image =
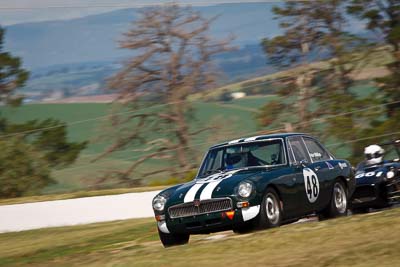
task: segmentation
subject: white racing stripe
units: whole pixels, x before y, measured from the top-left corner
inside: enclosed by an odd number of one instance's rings
[[[222,180],[218,180],[220,181],[214,181],[209,183],[203,190],[200,196],[200,200],[210,199],[212,198],[212,194],[214,190],[217,186]]]
[[[184,202],[189,202],[194,201],[196,194],[200,188],[201,188],[203,184],[194,184],[189,190],[186,194],[184,198]]]
[[[200,194],[200,200],[210,199],[212,198],[212,194],[214,190],[218,185],[221,182],[226,179],[231,177],[234,173],[238,172],[240,170],[234,170],[224,173],[220,173],[211,175],[206,178],[196,182],[193,186],[189,189],[184,198],[184,202],[189,202],[194,201],[195,197],[197,193],[204,184],[207,184]]]

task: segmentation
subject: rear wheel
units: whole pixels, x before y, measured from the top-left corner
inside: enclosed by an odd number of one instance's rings
[[[159,236],[162,243],[164,247],[169,247],[174,246],[187,244],[189,240],[190,235],[188,234],[168,234],[164,233],[159,230],[158,229]]]
[[[280,199],[276,191],[272,188],[268,188],[264,194],[260,210],[258,221],[258,228],[262,229],[267,228],[277,227],[281,225],[282,219],[282,211],[280,203]]]
[[[347,191],[346,187],[342,181],[337,180],[334,184],[332,192],[332,194],[330,202],[328,206],[322,213],[320,217],[321,218],[323,219],[328,218],[333,218],[347,215],[348,205]]]

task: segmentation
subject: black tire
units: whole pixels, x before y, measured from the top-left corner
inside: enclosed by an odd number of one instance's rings
[[[347,214],[349,201],[348,198],[347,188],[343,182],[339,180],[335,180],[332,190],[331,199],[328,206],[326,208],[320,215],[319,218],[322,219],[326,219],[339,217],[348,215]]]
[[[168,234],[164,233],[159,230],[158,229],[159,236],[162,243],[165,248],[174,246],[187,244],[189,240],[190,235],[188,234]]]
[[[260,209],[260,213],[256,220],[257,228],[262,229],[277,227],[281,226],[283,214],[281,207],[279,195],[277,193],[273,188],[268,188],[264,194]]]

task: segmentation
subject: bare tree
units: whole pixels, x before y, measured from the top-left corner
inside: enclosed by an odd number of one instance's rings
[[[212,57],[217,54],[231,49],[229,45],[230,39],[214,41],[209,35],[210,24],[214,19],[206,19],[189,7],[183,7],[173,4],[145,9],[141,13],[139,19],[133,23],[132,28],[124,34],[124,38],[120,43],[121,48],[132,50],[134,56],[123,64],[123,68],[109,80],[109,87],[120,95],[116,102],[133,112],[123,116],[117,115],[112,116],[112,125],[117,131],[116,142],[105,151],[100,157],[104,156],[115,151],[135,147],[135,152],[141,155],[128,169],[118,174],[120,179],[129,181],[129,177],[138,166],[150,159],[161,159],[173,162],[166,167],[143,173],[143,177],[161,172],[166,172],[176,175],[188,171],[194,167],[193,154],[190,147],[190,142],[193,136],[205,131],[211,127],[192,127],[189,122],[193,117],[193,108],[188,98],[191,94],[212,88],[216,80],[215,69],[212,63]]]

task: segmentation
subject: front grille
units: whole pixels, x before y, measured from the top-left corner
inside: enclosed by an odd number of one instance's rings
[[[171,206],[168,210],[170,218],[176,218],[185,217],[203,214],[222,211],[228,210],[232,210],[232,202],[230,198],[222,198],[218,199],[201,200],[199,205],[195,206],[194,202],[183,203],[173,206]]]

